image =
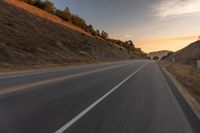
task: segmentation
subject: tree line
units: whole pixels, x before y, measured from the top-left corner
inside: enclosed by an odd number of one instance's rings
[[[43,10],[55,15],[64,20],[73,24],[74,25],[78,26],[79,27],[87,32],[91,33],[94,37],[95,36],[105,39],[108,37],[108,33],[107,33],[104,31],[100,32],[99,30],[95,30],[91,24],[89,25],[87,25],[86,21],[77,15],[72,14],[67,6],[64,10],[57,9],[51,1],[45,0],[46,1],[42,0],[20,0],[22,1],[37,7]]]
[[[135,48],[135,47],[132,41],[124,41],[108,38],[108,33],[103,30],[100,33],[100,30],[95,30],[91,24],[88,25],[85,20],[78,16],[71,13],[69,8],[67,7],[63,10],[57,9],[54,5],[53,3],[48,0],[20,0],[22,1],[32,5],[41,9],[45,11],[55,15],[62,19],[75,25],[79,27],[85,31],[91,33],[93,36],[101,38],[110,42],[118,45],[121,47],[122,47],[128,51],[128,53],[134,53],[139,54],[143,56],[146,56],[144,52],[139,48]]]

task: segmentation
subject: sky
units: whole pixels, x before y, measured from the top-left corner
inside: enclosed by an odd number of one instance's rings
[[[176,51],[184,47],[190,43],[197,40],[200,33],[200,0],[51,0],[55,5],[58,9],[63,9],[67,6],[73,14],[76,14],[85,19],[88,24],[92,24],[95,29],[104,30],[110,34],[108,35],[112,38],[124,40],[132,40],[136,46],[142,48],[143,51],[147,52],[163,50],[167,50]]]

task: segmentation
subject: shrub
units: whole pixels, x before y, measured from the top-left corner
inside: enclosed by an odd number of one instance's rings
[[[160,59],[162,60],[167,58],[167,55],[165,55]]]
[[[154,60],[158,60],[160,58],[158,56],[154,56],[153,59]]]
[[[101,36],[103,39],[107,39],[108,37],[108,33],[107,33],[104,31],[101,32]]]
[[[50,13],[53,13],[54,11],[54,4],[53,3],[49,1],[44,1],[46,2],[42,2],[41,7],[42,9]]]

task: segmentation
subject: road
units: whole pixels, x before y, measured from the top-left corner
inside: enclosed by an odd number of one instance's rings
[[[125,61],[101,64],[52,69],[47,69],[35,71],[30,71],[18,73],[8,73],[0,74],[0,133],[196,133],[196,130],[185,114],[180,102],[178,100],[165,76],[156,62],[145,60],[133,60],[131,61]]]

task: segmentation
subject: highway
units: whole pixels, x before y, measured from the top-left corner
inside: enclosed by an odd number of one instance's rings
[[[174,91],[173,87],[159,66],[157,62],[146,60],[131,60],[109,63],[90,65],[77,66],[64,68],[47,69],[31,71],[11,73],[4,73],[0,74],[0,133],[200,133],[195,125],[199,125],[199,120],[195,121],[190,119],[187,114],[193,114],[190,108],[184,103],[180,103]]]

